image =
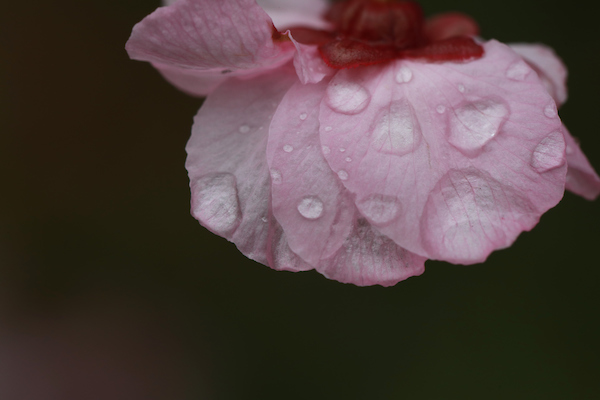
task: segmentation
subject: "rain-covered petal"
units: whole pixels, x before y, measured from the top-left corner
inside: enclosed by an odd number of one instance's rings
[[[167,7],[159,8],[135,26],[126,47],[131,58],[186,69],[204,70],[210,73],[241,70],[271,69],[286,62],[292,56],[294,49],[290,42],[276,42],[272,39],[274,29],[271,19],[263,9],[252,0],[208,1],[180,0]]]
[[[205,227],[235,243],[242,253],[255,260],[267,264],[267,248],[270,237],[269,219],[270,215],[269,201],[271,180],[266,160],[267,135],[272,116],[285,93],[296,80],[293,70],[289,67],[268,75],[245,81],[231,79],[217,88],[205,102],[195,118],[191,138],[186,147],[188,155],[186,166],[189,174],[192,198],[192,213]]]
[[[563,104],[567,99],[567,88],[566,84],[567,74],[567,69],[562,61],[550,47],[539,44],[510,44],[511,48],[524,58],[537,73],[551,95],[559,106]],[[515,69],[515,73],[518,74],[518,69]]]
[[[303,260],[331,279],[363,286],[377,284],[388,286],[423,272],[425,258],[408,252],[375,230],[358,212],[350,194],[343,186],[338,175],[333,173],[323,155],[331,150],[320,146],[319,135],[319,119],[320,102],[325,92],[326,84],[304,85],[297,83],[285,95],[271,123],[267,153],[267,157],[272,176],[272,206],[273,214],[282,227],[289,248],[283,248],[281,260],[275,260],[274,264],[302,265],[292,254],[297,254]]]
[[[490,41],[485,44],[485,55],[481,59],[465,63],[428,63],[396,61],[387,65],[340,71],[330,82],[321,109],[320,141],[331,150],[325,157],[332,169],[356,198],[356,204],[363,216],[381,232],[409,251],[431,258],[466,264],[483,261],[493,250],[509,246],[522,231],[531,229],[538,221],[539,217],[562,198],[566,169],[565,148],[559,117],[545,115],[545,106],[554,103],[533,71],[514,74],[514,68],[528,67],[517,54],[498,42]]]
[[[600,194],[600,178],[591,165],[585,155],[581,150],[580,145],[577,141],[564,126],[563,132],[566,144],[566,155],[568,166],[566,178],[566,188],[572,192],[589,200],[595,200]]]

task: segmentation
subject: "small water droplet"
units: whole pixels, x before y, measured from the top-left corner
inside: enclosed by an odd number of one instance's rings
[[[374,149],[381,152],[390,154],[403,155],[413,151],[420,142],[421,136],[420,127],[412,107],[406,100],[400,100],[392,103],[380,112],[376,119],[377,122],[373,130],[371,144]]]
[[[347,180],[349,178],[349,174],[344,170],[339,170],[337,174],[340,179],[343,180]]]
[[[300,201],[297,206],[298,212],[305,218],[310,220],[314,220],[319,218],[323,213],[324,205],[322,201],[316,196],[304,196]]]
[[[474,102],[467,103],[456,109],[454,120],[451,124],[449,142],[468,156],[473,156],[487,144],[491,140],[496,136],[509,114],[509,108],[501,99],[485,99]]]
[[[405,66],[401,66],[398,70],[395,78],[397,83],[406,83],[412,80],[413,74],[411,70],[407,67]]]
[[[328,126],[323,129],[327,132],[333,131],[332,130],[334,129],[330,126]]]
[[[446,108],[446,107],[442,105],[438,105],[436,108],[436,110],[439,114],[443,114],[445,112]]]
[[[352,162],[352,158],[350,157],[346,157],[345,160],[347,162]]]
[[[507,68],[506,75],[509,79],[520,81],[523,81],[528,76],[532,69],[527,65],[525,61],[519,60]]]
[[[307,116],[307,114],[305,113],[301,113],[299,116],[300,119],[302,120],[306,120]]]
[[[340,79],[337,81],[335,80],[330,83],[326,91],[326,102],[329,107],[335,111],[343,114],[352,115],[362,112],[369,104],[371,96],[367,90],[362,85],[345,80]]]
[[[366,217],[373,223],[379,225],[386,224],[392,221],[397,217],[400,210],[400,202],[397,197],[379,194],[373,194],[358,201],[356,204],[362,214]]]
[[[556,131],[551,133],[543,139],[541,141],[536,147],[533,152],[531,160],[531,166],[541,173],[561,166],[565,163],[565,159],[564,155],[565,151],[565,141],[561,132]]]
[[[281,173],[277,170],[275,169],[271,169],[270,172],[271,178],[271,182],[274,184],[281,184],[282,182],[282,177]]]
[[[463,84],[459,84],[457,88],[458,88],[459,92],[464,93],[465,91],[466,90],[464,85]]]
[[[235,176],[229,173],[217,173],[204,176],[195,181],[192,186],[192,214],[207,227],[216,232],[222,234],[226,234],[236,227],[241,217]]]
[[[262,217],[261,220],[263,223],[267,223],[268,221],[269,220],[265,217]]]
[[[339,151],[343,153],[344,151],[345,153],[346,149],[342,147],[338,149],[340,150]]]
[[[322,150],[323,154],[328,155],[326,154],[330,154],[331,150],[328,146],[322,146]]]
[[[286,153],[289,153],[293,151],[294,150],[293,146],[289,145],[285,145],[284,144],[283,149]]]
[[[553,102],[549,104],[544,108],[544,113],[546,117],[551,118],[556,118],[558,115],[556,107],[556,104]]]
[[[250,127],[247,125],[241,125],[239,128],[239,132],[244,133],[246,133],[250,131]]]

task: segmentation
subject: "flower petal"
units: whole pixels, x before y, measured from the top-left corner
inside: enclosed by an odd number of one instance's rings
[[[272,19],[274,24],[278,30],[282,31],[294,26],[301,26],[319,29],[324,29],[328,28],[330,24],[322,18],[328,7],[327,1],[323,0],[305,0],[301,1],[295,0],[257,0],[257,2],[267,13]]]
[[[333,75],[334,71],[325,64],[319,53],[317,46],[301,44],[294,39],[292,33],[288,31],[289,37],[297,50],[294,56],[294,64],[298,77],[303,84],[310,83],[319,83],[327,76]]]
[[[329,167],[322,153],[329,150],[320,147],[318,114],[321,100],[327,84],[303,85],[297,82],[284,97],[271,123],[267,156],[272,175],[272,212],[283,229],[289,247],[276,245],[282,252],[272,264],[292,265],[290,269],[297,270],[303,266],[293,255],[293,252],[330,279],[362,286],[377,284],[388,286],[423,272],[425,258],[410,253],[376,231],[358,213],[350,195]]]
[[[384,65],[338,72],[327,88],[327,94],[321,106],[321,143],[332,151],[324,156],[344,184],[356,197],[356,206],[371,224],[402,247],[426,257],[467,264],[483,261],[493,250],[509,246],[521,231],[531,229],[538,221],[540,215],[562,199],[566,167],[560,120],[555,114],[546,115],[544,105],[555,105],[536,76],[515,52],[494,40],[484,44],[485,54],[481,59],[466,63],[427,64],[403,60]],[[515,75],[515,67],[523,72]]]
[[[565,103],[567,99],[567,88],[566,84],[567,74],[567,70],[565,65],[552,49],[544,45],[536,44],[510,44],[509,46],[527,61],[530,65],[538,74],[550,94],[559,106]]]
[[[134,27],[126,48],[131,58],[139,60],[172,65],[177,67],[204,70],[213,72],[222,70],[255,69],[265,67],[273,68],[286,62],[292,55],[294,47],[286,43],[275,43],[272,38],[274,30],[270,17],[252,0],[208,1],[180,0],[167,7],[159,8]]]
[[[269,238],[269,215],[270,177],[265,154],[267,135],[271,118],[283,96],[296,79],[292,69],[286,68],[269,75],[246,81],[231,79],[220,86],[205,102],[195,118],[191,138],[186,147],[188,155],[186,166],[189,174],[192,196],[192,213],[203,226],[235,243],[243,254],[262,263],[267,264],[267,246]]]
[[[600,194],[600,178],[591,165],[582,151],[578,142],[569,132],[565,126],[563,130],[566,146],[566,154],[568,166],[566,181],[566,188],[572,192],[589,200],[595,200]]]
[[[290,249],[311,265],[317,266],[320,260],[331,257],[341,246],[351,229],[352,217],[352,200],[348,198],[344,187],[330,169],[321,152],[319,137],[319,123],[318,116],[320,103],[325,91],[326,84],[308,85],[297,83],[285,95],[274,116],[270,127],[266,158],[272,173],[272,212],[285,231]]]

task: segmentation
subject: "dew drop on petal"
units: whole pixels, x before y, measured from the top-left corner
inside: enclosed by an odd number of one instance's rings
[[[293,146],[289,145],[285,145],[284,144],[283,149],[286,153],[289,153],[293,151],[294,150]]]
[[[473,156],[486,144],[496,136],[509,115],[509,108],[501,99],[485,99],[465,104],[455,110],[455,115],[451,124],[450,131],[449,142],[468,156]]]
[[[359,200],[356,204],[360,212],[373,224],[380,225],[386,224],[392,221],[398,216],[400,209],[400,203],[397,197],[378,194],[373,194],[363,199]]]
[[[405,66],[401,66],[398,70],[396,75],[395,78],[397,83],[405,83],[410,82],[413,76],[412,72],[409,68]]]
[[[459,91],[459,92],[464,93],[465,91],[466,90],[464,85],[463,84],[459,84],[457,87]]]
[[[346,180],[349,178],[349,174],[344,170],[339,170],[337,174],[340,179],[345,181]]]
[[[203,176],[194,182],[192,186],[192,214],[207,227],[216,232],[224,234],[235,228],[241,217],[241,211],[239,205],[236,180],[234,175],[227,173],[217,173]]]
[[[322,150],[323,154],[327,155],[328,154],[332,151],[331,150],[328,146],[322,146]]]
[[[527,65],[525,61],[519,60],[508,67],[506,74],[507,78],[518,81],[524,81],[531,71],[531,68]]]
[[[536,147],[533,152],[531,160],[531,166],[539,172],[543,172],[562,166],[565,162],[565,142],[563,134],[561,132],[555,131],[546,136]]]
[[[241,125],[239,128],[239,132],[244,133],[248,133],[250,131],[250,127],[247,125]]]
[[[553,102],[549,104],[544,108],[544,112],[545,116],[552,119],[557,117],[558,115],[556,107],[556,104]]]
[[[305,218],[310,220],[314,220],[319,218],[323,213],[324,203],[316,196],[304,196],[300,201],[297,206],[298,212]]]
[[[442,105],[438,105],[436,108],[436,110],[439,114],[443,114],[445,112],[446,108],[446,107]]]
[[[334,129],[330,126],[328,126],[323,129],[327,132],[333,131],[332,130]]]
[[[341,148],[340,146],[339,151],[343,153],[344,151],[345,153],[346,149],[342,147]]]
[[[403,155],[413,151],[420,142],[421,136],[421,131],[412,106],[405,100],[400,100],[392,103],[380,112],[376,120],[377,121],[372,132],[371,146],[377,151],[390,154]]]
[[[274,184],[281,184],[282,182],[282,177],[281,172],[275,169],[271,169],[270,172],[271,178],[271,182]]]
[[[326,92],[326,104],[333,110],[342,114],[353,115],[362,112],[369,104],[371,97],[370,93],[362,86],[356,83],[344,81],[340,82],[333,81],[328,85]]]
[[[347,162],[352,162],[352,158],[350,157],[346,157],[345,160]]]
[[[263,223],[267,223],[268,221],[269,220],[265,217],[262,217],[261,220]]]
[[[307,116],[307,114],[305,113],[301,113],[299,117],[301,120],[306,120]]]

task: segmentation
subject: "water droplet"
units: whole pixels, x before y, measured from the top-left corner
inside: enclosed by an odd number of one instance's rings
[[[549,103],[544,109],[544,113],[546,117],[551,118],[556,118],[558,115],[556,107],[556,104],[553,102]]]
[[[335,111],[345,114],[352,115],[360,113],[368,106],[371,96],[367,90],[362,86],[356,83],[341,79],[331,82],[327,88],[326,93],[326,104]]]
[[[246,133],[250,131],[250,127],[247,125],[241,125],[239,128],[239,132],[244,133]]]
[[[363,199],[359,200],[356,204],[361,213],[373,223],[379,225],[386,224],[394,220],[398,216],[400,209],[400,203],[397,197],[378,194],[373,194]]]
[[[406,154],[414,150],[420,142],[421,136],[420,127],[412,107],[406,100],[400,100],[392,103],[380,112],[376,120],[377,121],[372,133],[371,145],[378,151],[385,153],[400,155]]]
[[[332,130],[334,129],[330,126],[328,126],[323,129],[327,132],[333,131]]]
[[[300,214],[307,219],[312,220],[318,219],[322,215],[324,206],[322,201],[316,196],[304,196],[300,201],[297,206],[297,208]]]
[[[454,120],[451,124],[449,142],[468,156],[473,156],[477,154],[480,149],[497,135],[502,125],[509,115],[509,108],[501,99],[486,99],[466,104],[456,109]]]
[[[271,181],[274,184],[281,184],[282,182],[282,177],[281,173],[277,170],[276,169],[272,169],[271,171],[270,169]]]
[[[228,173],[217,173],[204,176],[195,181],[192,186],[192,214],[207,227],[216,232],[222,234],[228,234],[236,227],[241,218],[241,210],[240,210],[235,176]]]
[[[527,65],[525,61],[519,60],[507,68],[506,75],[509,79],[520,81],[523,81],[528,76],[532,69]]]
[[[338,149],[340,150],[339,151],[343,153],[344,151],[345,153],[346,149],[342,147]]]
[[[406,83],[412,80],[413,74],[411,70],[407,67],[405,66],[401,66],[398,70],[395,78],[397,83]]]
[[[531,166],[541,173],[561,166],[565,163],[565,159],[564,155],[565,151],[565,143],[563,135],[561,132],[555,131],[546,136],[536,147],[533,152],[531,160]]]
[[[446,107],[442,105],[438,105],[436,108],[436,110],[439,114],[443,114],[445,112],[446,108]]]
[[[261,220],[263,223],[267,223],[268,221],[269,220],[265,217],[262,217]]]
[[[305,113],[301,113],[299,116],[300,119],[302,120],[306,120],[307,116],[307,114]]]
[[[322,146],[322,150],[323,154],[328,155],[326,154],[330,154],[331,151],[329,147],[327,146]]]
[[[340,179],[343,180],[347,180],[349,178],[349,174],[344,170],[339,170],[337,174]]]
[[[459,91],[459,92],[464,93],[465,91],[466,90],[464,85],[463,84],[459,84],[457,87]]]
[[[289,145],[285,145],[284,144],[283,149],[286,153],[289,153],[293,151],[294,150],[293,146]]]
[[[352,162],[352,158],[350,157],[346,157],[345,160],[347,162]]]

